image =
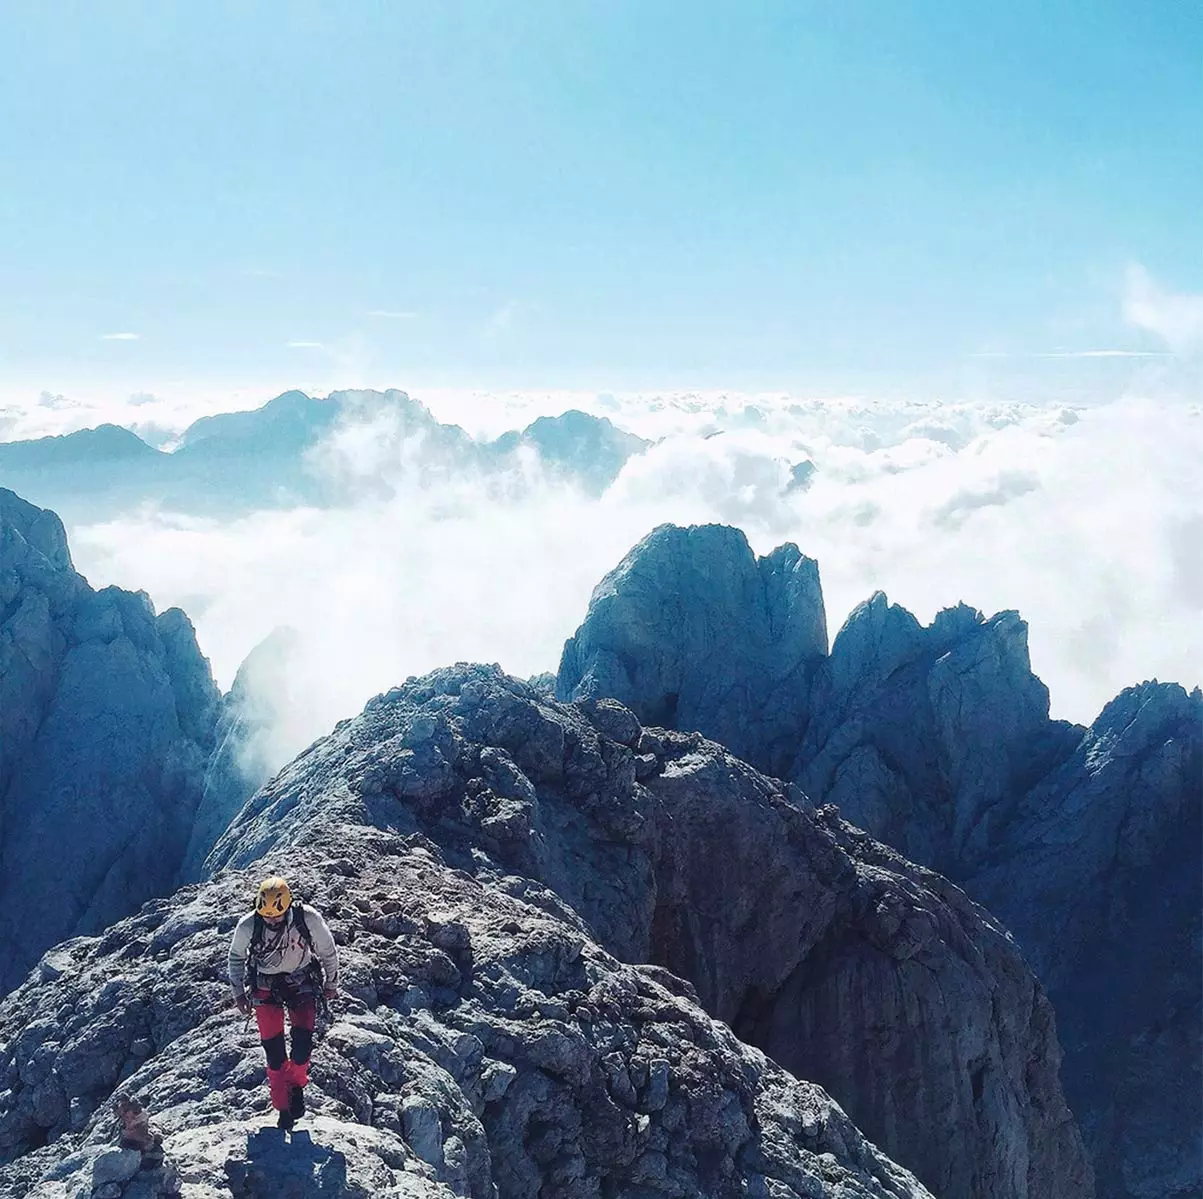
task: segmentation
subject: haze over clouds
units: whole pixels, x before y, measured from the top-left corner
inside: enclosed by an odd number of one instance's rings
[[[1015,404],[881,404],[679,394],[658,399],[602,397],[619,424],[663,439],[631,462],[600,500],[544,478],[532,457],[509,492],[494,480],[460,478],[422,491],[407,472],[422,445],[391,443],[382,428],[355,424],[338,429],[313,457],[315,467],[359,480],[362,498],[349,509],[267,511],[224,524],[153,512],[71,530],[77,567],[94,583],[146,589],[160,609],[176,603],[190,613],[223,688],[252,647],[280,624],[300,631],[304,650],[280,685],[296,706],[277,736],[280,761],[403,677],[460,659],[495,661],[520,676],[557,668],[561,646],[585,614],[592,588],[638,539],[661,521],[735,523],[760,553],[791,539],[820,564],[832,636],[853,606],[879,588],[928,622],[940,608],[964,600],[987,613],[1016,607],[1029,622],[1033,667],[1051,688],[1053,714],[1087,723],[1121,687],[1152,677],[1197,684],[1203,674],[1203,577],[1197,548],[1203,541],[1203,417],[1198,404],[1134,399],[1080,411]],[[792,467],[809,459],[817,468],[807,489],[791,488]]]

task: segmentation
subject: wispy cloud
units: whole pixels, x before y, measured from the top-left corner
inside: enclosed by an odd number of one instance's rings
[[[415,319],[418,315],[417,311],[399,310],[373,309],[367,311],[366,315],[370,317],[394,320],[408,320]]]
[[[482,334],[486,339],[496,338],[504,335],[512,329],[518,309],[518,303],[510,299],[493,311],[485,320],[482,330]]]
[[[1111,348],[1098,349],[1041,351],[1022,352],[986,351],[973,353],[969,356],[976,359],[1096,359],[1160,358],[1173,356],[1168,352]]]
[[[286,343],[286,348],[303,349],[320,349],[324,348],[323,343],[317,341],[307,340],[291,340]]]
[[[1124,303],[1124,315],[1131,324],[1154,333],[1176,353],[1188,353],[1203,349],[1203,294],[1177,293],[1166,290],[1142,266],[1134,265],[1128,270]]]
[[[1064,351],[1055,351],[1039,353],[1034,356],[1041,358],[1060,359],[1094,359],[1117,358],[1154,358],[1171,356],[1165,351],[1145,351],[1118,349],[1094,349],[1092,350]]]
[[[115,332],[101,335],[101,340],[112,341],[135,341],[140,339],[140,334],[133,332]]]

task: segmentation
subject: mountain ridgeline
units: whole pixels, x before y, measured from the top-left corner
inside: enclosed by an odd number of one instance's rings
[[[476,440],[457,426],[439,423],[425,406],[400,391],[353,390],[315,398],[298,391],[286,392],[257,409],[202,417],[187,428],[170,454],[153,448],[128,429],[111,425],[35,440],[0,443],[0,484],[37,504],[51,507],[70,524],[110,517],[148,503],[183,512],[228,516],[266,508],[304,505],[335,506],[361,499],[364,493],[383,497],[391,487],[469,477],[503,493],[521,485],[527,459],[550,479],[569,482],[596,496],[609,486],[630,456],[643,452],[651,443],[615,427],[608,419],[575,411],[538,419],[524,429],[490,441]],[[339,436],[369,434],[381,469],[369,480],[340,454]]]
[[[73,569],[59,518],[0,490],[0,849],[5,975],[0,1021],[0,1192],[52,1199],[91,1194],[116,1090],[136,1091],[158,1120],[187,1195],[809,1196],[1084,1197],[1199,1193],[1201,695],[1149,682],[1121,693],[1088,729],[1048,720],[1047,691],[1030,673],[1022,620],[951,608],[926,628],[878,595],[854,611],[829,650],[817,565],[789,545],[759,560],[734,528],[657,528],[600,584],[554,680],[523,683],[492,667],[457,665],[389,691],[269,779],[256,741],[274,717],[253,680],[289,659],[286,631],[251,655],[229,696],[220,697],[185,616],[114,588],[95,593]],[[223,1005],[224,944],[259,875],[280,871],[327,913],[345,958],[345,996],[315,1058],[310,1149],[286,1158],[263,1138],[262,1062]],[[243,436],[237,423],[200,426],[195,441]],[[279,443],[309,435],[282,414]]]

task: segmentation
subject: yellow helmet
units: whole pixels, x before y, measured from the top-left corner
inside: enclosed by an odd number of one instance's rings
[[[259,886],[254,910],[263,917],[279,917],[284,915],[292,900],[288,883],[283,877],[273,876],[262,881]]]

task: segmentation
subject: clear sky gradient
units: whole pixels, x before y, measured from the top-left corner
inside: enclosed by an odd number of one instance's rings
[[[0,9],[0,372],[10,385],[52,389],[116,383],[306,381],[323,370],[334,382],[575,387],[712,386],[824,389],[957,387],[1009,361],[1084,372],[1123,369],[1140,359],[1039,357],[1106,350],[1166,352],[1166,341],[1125,317],[1125,292],[1144,275],[1178,294],[1203,291],[1203,7],[1191,0],[984,3],[973,0],[682,3],[634,0],[413,3],[107,3],[11,3]]]

